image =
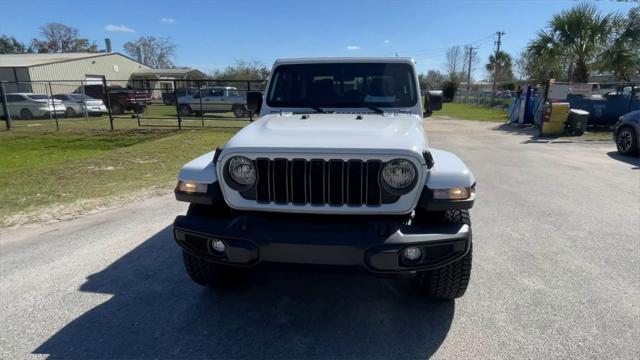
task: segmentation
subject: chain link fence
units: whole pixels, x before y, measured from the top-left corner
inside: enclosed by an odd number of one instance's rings
[[[237,128],[242,127],[254,120],[254,115],[246,109],[246,96],[248,91],[265,91],[266,81],[260,80],[112,80],[108,81],[82,80],[51,80],[53,81],[0,82],[0,119],[4,122],[7,129],[29,128],[46,130],[75,129],[124,129],[142,127],[211,128]]]

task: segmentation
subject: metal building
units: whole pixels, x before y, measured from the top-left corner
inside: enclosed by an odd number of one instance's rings
[[[68,87],[77,87],[81,84],[72,84],[63,82],[70,80],[83,80],[90,83],[102,83],[104,78],[110,85],[126,86],[133,73],[149,69],[149,67],[119,53],[66,53],[44,54],[33,53],[35,54],[6,54],[0,55],[0,81],[5,81],[6,92],[26,92],[37,91],[37,87],[45,86],[44,83],[50,82],[59,89],[54,91],[68,91]]]

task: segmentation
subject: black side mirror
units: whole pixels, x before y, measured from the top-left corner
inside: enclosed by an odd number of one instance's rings
[[[247,94],[247,110],[253,113],[259,113],[261,109],[262,101],[262,94],[261,92],[253,91],[248,91]]]
[[[428,91],[425,95],[424,111],[423,116],[426,117],[431,115],[433,111],[438,111],[442,109],[443,99],[443,91]]]

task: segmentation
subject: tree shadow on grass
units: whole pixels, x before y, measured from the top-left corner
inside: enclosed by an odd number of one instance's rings
[[[103,270],[88,277],[79,291],[113,294],[112,298],[75,319],[34,350],[34,354],[50,354],[50,358],[339,358],[427,358],[437,350],[446,337],[454,314],[454,302],[431,301],[414,292],[406,282],[369,276],[310,273],[259,272],[241,287],[222,291],[203,288],[191,282],[183,269],[180,251],[172,239],[171,228],[167,227]]]

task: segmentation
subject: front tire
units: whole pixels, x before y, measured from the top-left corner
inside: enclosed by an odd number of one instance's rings
[[[68,117],[75,117],[76,115],[76,113],[74,109],[70,107],[68,107],[65,112],[65,116]]]
[[[34,115],[33,114],[30,110],[25,108],[20,111],[20,115],[21,119],[29,120],[33,119]]]
[[[618,152],[623,155],[634,155],[638,154],[638,149],[637,136],[634,130],[631,126],[625,126],[620,129],[616,135],[616,144]]]
[[[240,104],[234,104],[232,110],[235,117],[239,119],[242,118],[246,118],[248,113],[248,112],[245,106]]]
[[[467,253],[463,258],[444,267],[429,271],[419,272],[417,275],[418,284],[421,289],[425,291],[428,296],[433,298],[449,300],[462,297],[466,291],[470,278],[472,266],[472,246],[470,243],[470,247]],[[451,223],[471,225],[470,218],[468,210],[450,210],[444,213],[444,221]]]
[[[196,283],[203,286],[214,287],[228,287],[239,284],[246,278],[247,272],[242,269],[237,269],[230,266],[218,264],[204,260],[194,256],[183,250],[183,261],[187,272],[191,279]]]

